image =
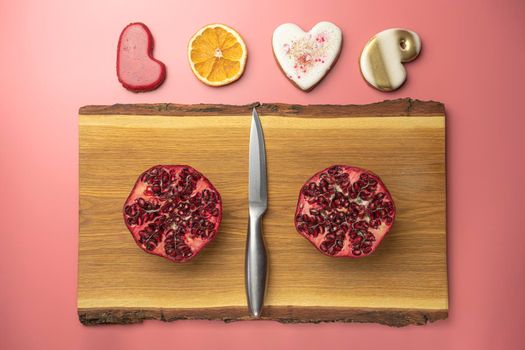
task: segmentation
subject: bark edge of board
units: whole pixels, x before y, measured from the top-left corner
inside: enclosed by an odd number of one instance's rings
[[[328,117],[349,116],[428,116],[445,115],[445,108],[443,103],[434,101],[424,101],[408,98],[385,100],[381,102],[360,105],[352,104],[340,105],[328,104],[305,105],[277,103],[264,103],[256,102],[244,105],[210,104],[176,104],[168,103],[144,104],[87,105],[79,109],[79,115],[127,115],[198,116],[243,115],[249,115],[252,108],[257,107],[260,114],[275,114],[285,116],[324,116]]]
[[[310,307],[299,308],[290,306],[285,307],[266,306],[261,320],[271,320],[283,323],[314,323],[331,322],[377,323],[394,327],[402,327],[410,325],[423,325],[448,318],[448,310],[398,309],[352,308]],[[185,309],[107,308],[78,308],[79,319],[82,324],[88,326],[115,324],[127,324],[140,323],[146,320],[157,320],[168,322],[179,320],[217,320],[227,322],[250,320],[247,309],[242,307],[218,307],[202,309]]]

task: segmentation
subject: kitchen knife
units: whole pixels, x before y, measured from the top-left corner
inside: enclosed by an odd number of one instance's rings
[[[245,279],[248,307],[250,312],[253,317],[258,318],[261,316],[267,280],[267,256],[262,235],[262,219],[267,207],[267,185],[266,160],[264,138],[262,128],[258,114],[254,107],[252,114],[249,149],[249,213],[248,230],[245,263]]]

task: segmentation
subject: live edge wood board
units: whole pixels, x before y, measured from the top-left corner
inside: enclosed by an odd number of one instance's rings
[[[448,312],[446,237],[445,112],[442,103],[402,99],[367,105],[314,105],[256,104],[240,106],[220,105],[177,105],[173,104],[89,106],[80,108],[80,214],[78,308],[79,320],[86,325],[141,322],[146,319],[169,321],[179,319],[218,319],[226,321],[250,319],[247,309],[244,284],[244,260],[247,220],[248,142],[252,106],[258,108],[265,134],[268,164],[269,205],[263,227],[270,263],[268,289],[262,318],[284,322],[375,322],[393,326],[425,323],[447,318]],[[224,207],[223,220],[217,238],[194,260],[184,264],[176,264],[144,252],[137,247],[123,222],[122,206],[138,175],[155,164],[189,164],[204,173],[221,193]],[[397,209],[396,221],[391,231],[374,254],[362,259],[331,258],[321,254],[296,232],[293,223],[295,207],[300,187],[313,173],[333,164],[347,164],[367,168],[380,175],[392,193]]]

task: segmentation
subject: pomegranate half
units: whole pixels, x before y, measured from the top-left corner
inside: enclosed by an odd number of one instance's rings
[[[303,185],[300,192],[295,215],[295,226],[297,231],[314,245],[322,253],[329,256],[355,258],[367,256],[374,252],[377,247],[394,223],[395,213],[395,207],[391,195],[379,177],[370,171],[357,167],[341,165],[334,165],[315,174]]]
[[[184,165],[157,165],[147,170],[141,174],[125,203],[123,210],[125,223],[139,247],[149,253],[161,256],[175,262],[185,262],[195,257],[208,243],[214,239],[218,231],[222,216],[222,206],[220,194],[206,177],[198,171],[190,166]]]

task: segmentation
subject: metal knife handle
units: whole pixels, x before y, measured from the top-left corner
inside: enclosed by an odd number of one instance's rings
[[[260,317],[263,305],[267,281],[267,255],[262,234],[262,215],[250,215],[248,225],[248,234],[246,250],[245,271],[245,277],[247,297],[249,310],[252,316],[256,318]]]

